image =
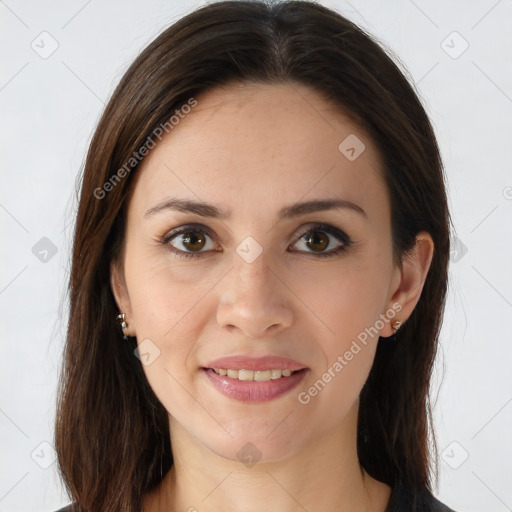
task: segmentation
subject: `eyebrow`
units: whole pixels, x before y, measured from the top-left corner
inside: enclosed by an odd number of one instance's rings
[[[169,210],[195,214],[204,217],[209,217],[224,220],[230,218],[231,212],[206,202],[189,200],[174,198],[170,198],[147,210],[144,215],[144,218],[149,218],[159,213]],[[361,207],[350,201],[338,198],[330,199],[314,200],[297,203],[281,208],[278,213],[278,219],[291,219],[303,215],[316,212],[340,209],[348,209],[367,217],[366,213]]]

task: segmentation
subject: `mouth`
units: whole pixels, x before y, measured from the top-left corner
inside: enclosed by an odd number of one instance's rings
[[[211,370],[220,376],[224,376],[230,379],[242,381],[253,381],[264,382],[281,379],[286,379],[299,372],[303,372],[307,369],[305,368],[298,370],[282,369],[278,368],[274,369],[258,370],[235,369],[225,368],[202,368],[205,370]]]
[[[269,371],[275,375],[280,371],[279,377],[285,376],[289,376],[294,372],[299,370],[306,369],[306,365],[294,360],[285,357],[270,355],[256,357],[247,355],[234,355],[217,359],[207,362],[203,367],[207,369],[212,369],[222,375],[228,375],[227,372],[231,370],[246,372],[262,372]],[[250,374],[242,373],[248,377]],[[234,372],[231,376],[235,378]]]
[[[207,378],[208,384],[225,396],[229,398],[244,402],[262,402],[275,399],[288,393],[302,382],[310,370],[305,365],[297,361],[284,357],[269,355],[261,357],[257,357],[246,355],[235,355],[217,359],[209,362],[200,369]]]

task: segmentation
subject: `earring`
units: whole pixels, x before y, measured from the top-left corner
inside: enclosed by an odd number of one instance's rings
[[[384,337],[379,337],[381,338],[387,342],[392,342],[390,343],[396,342],[396,337],[395,339],[396,334],[401,327],[402,327],[403,323],[399,321],[395,321],[392,325],[392,333],[390,336]]]
[[[118,315],[117,316],[117,320],[119,321],[121,329],[123,333],[123,338],[125,341],[128,340],[128,336],[126,332],[126,330],[128,326],[125,320],[126,315],[123,313]]]

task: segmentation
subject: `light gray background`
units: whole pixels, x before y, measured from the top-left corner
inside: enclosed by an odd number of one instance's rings
[[[199,2],[74,0],[65,2],[0,0],[1,46],[0,106],[2,114],[0,216],[2,233],[0,287],[1,327],[0,468],[0,511],[51,511],[69,502],[59,485],[52,446],[56,383],[67,319],[67,306],[62,301],[68,275],[72,226],[76,209],[75,184],[92,132],[115,85],[137,53],[168,25],[197,6]],[[459,512],[503,512],[512,510],[512,388],[511,384],[512,262],[512,174],[510,169],[512,137],[512,0],[453,1],[355,1],[351,3],[331,0],[320,3],[334,8],[379,37],[398,54],[416,83],[437,131],[448,176],[449,200],[455,225],[458,251],[452,254],[449,297],[433,390],[437,436],[441,455],[438,497]],[[43,253],[49,241],[39,241],[46,236],[57,249],[56,255]],[[44,54],[59,44],[52,55]]]

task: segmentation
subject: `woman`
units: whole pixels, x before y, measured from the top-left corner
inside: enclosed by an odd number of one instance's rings
[[[74,505],[61,510],[106,511],[228,510],[451,511],[430,494],[436,459],[427,445],[431,415],[428,392],[446,294],[450,222],[441,160],[432,127],[415,92],[394,63],[371,37],[334,11],[312,2],[234,2],[217,2],[198,9],[168,28],[140,54],[121,80],[100,121],[88,151],[75,232],[70,289],[70,317],[58,405],[55,440],[61,474]]]

